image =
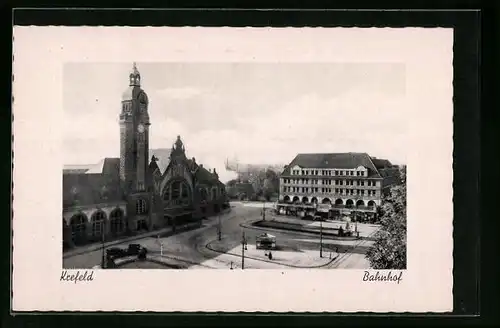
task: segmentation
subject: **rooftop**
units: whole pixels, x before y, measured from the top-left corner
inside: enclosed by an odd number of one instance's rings
[[[379,168],[384,168],[388,166],[392,166],[388,160],[374,158],[375,160],[366,153],[348,152],[350,153],[304,153],[298,154],[286,168],[283,172],[284,175],[290,174],[291,167],[298,166],[302,168],[327,169],[354,169],[360,166],[367,168],[369,177],[380,177]]]

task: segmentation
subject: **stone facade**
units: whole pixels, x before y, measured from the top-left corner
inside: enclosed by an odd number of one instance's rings
[[[227,197],[224,184],[220,182],[216,171],[207,170],[193,158],[187,159],[185,147],[179,135],[175,141],[169,154],[167,168],[161,168],[158,164],[160,159],[154,156],[149,161],[149,129],[150,123],[148,111],[149,102],[146,93],[140,87],[141,77],[135,63],[129,77],[129,86],[122,95],[122,104],[119,116],[120,146],[120,158],[107,158],[93,166],[81,166],[63,171],[63,246],[69,247],[90,242],[96,242],[158,229],[168,226],[174,227],[187,222],[197,221],[201,223],[203,218],[217,213],[228,206]],[[162,164],[166,159],[161,159]]]

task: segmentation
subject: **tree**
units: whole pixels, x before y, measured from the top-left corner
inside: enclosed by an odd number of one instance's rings
[[[275,195],[279,190],[279,178],[276,172],[268,168],[266,172],[265,170],[265,178],[263,183],[263,187],[264,197],[269,201],[273,195]]]
[[[400,172],[400,183],[392,186],[388,195],[384,197],[381,209],[382,216],[381,219],[381,228],[376,234],[376,239],[375,243],[369,250],[366,255],[373,269],[406,269],[407,228],[406,221],[406,166],[402,166]]]

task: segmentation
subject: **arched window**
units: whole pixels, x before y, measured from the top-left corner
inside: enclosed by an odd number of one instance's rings
[[[142,215],[147,213],[147,209],[146,202],[144,199],[138,199],[136,202],[136,214],[138,215]]]
[[[186,181],[181,181],[177,180],[170,183],[165,187],[163,198],[166,204],[170,204],[175,206],[182,205],[189,205],[191,201],[191,191],[190,187]]]
[[[93,214],[91,218],[92,226],[92,235],[94,238],[101,237],[104,233],[105,229],[105,218],[106,216],[104,212],[100,210],[98,210]]]
[[[207,191],[206,189],[202,187],[202,188],[199,189],[200,197],[201,201],[206,201],[208,200],[208,196]]]
[[[125,229],[125,225],[123,211],[118,208],[113,210],[110,214],[110,229],[112,234],[115,235],[122,233]]]
[[[181,184],[181,198],[183,198],[184,199],[189,197],[189,191],[187,187],[187,185],[183,184]]]
[[[77,214],[75,214],[70,220],[71,234],[72,240],[76,245],[80,244],[84,242],[86,238],[86,227],[87,219],[85,215],[81,213]]]
[[[171,185],[171,198],[172,200],[179,199],[181,195],[181,182],[179,181],[174,181]]]
[[[322,204],[331,204],[331,200],[329,198],[325,198],[322,200]]]
[[[166,186],[163,197],[163,200],[168,201],[170,201],[171,197],[170,188],[170,186]]]

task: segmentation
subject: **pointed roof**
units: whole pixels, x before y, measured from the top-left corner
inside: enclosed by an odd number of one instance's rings
[[[158,148],[156,149],[150,149],[149,151],[149,155],[151,156],[155,156],[156,160],[156,165],[157,165],[162,175],[165,171],[167,167],[170,162],[170,158],[171,150],[166,148]]]

